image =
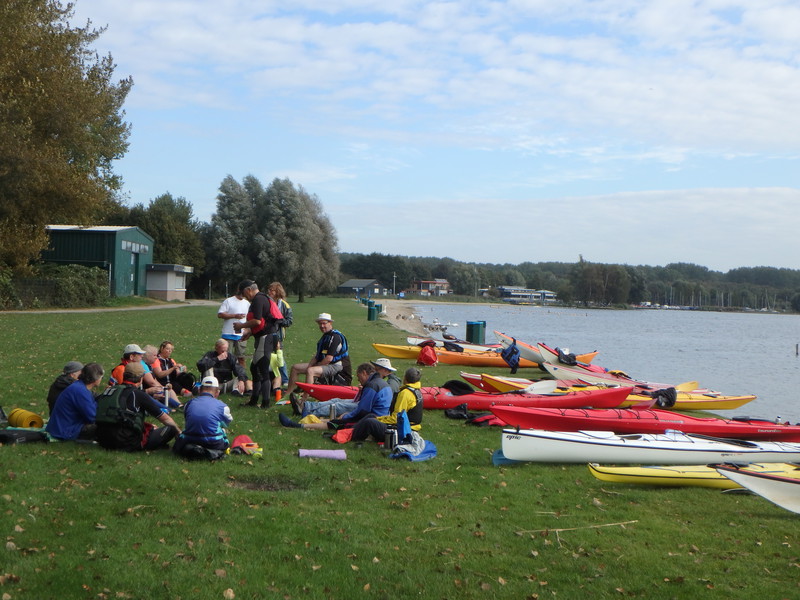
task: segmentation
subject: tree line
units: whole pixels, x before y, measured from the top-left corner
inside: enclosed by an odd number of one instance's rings
[[[343,278],[375,278],[391,288],[393,281],[397,290],[408,289],[413,280],[443,278],[449,281],[454,293],[463,296],[477,296],[484,293],[496,296],[498,286],[517,286],[535,290],[544,289],[555,292],[562,303],[599,306],[640,305],[644,304],[725,310],[792,310],[800,312],[800,270],[770,267],[740,267],[724,273],[691,263],[675,263],[659,266],[592,263],[579,256],[577,262],[526,262],[515,264],[466,263],[447,258],[396,256],[374,253],[370,254],[341,254]]]

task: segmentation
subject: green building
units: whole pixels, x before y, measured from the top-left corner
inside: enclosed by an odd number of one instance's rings
[[[153,238],[137,227],[119,226],[100,226],[84,227],[72,225],[48,225],[47,230],[50,237],[50,245],[42,254],[42,261],[63,264],[75,264],[106,269],[108,273],[109,288],[111,296],[147,296],[146,272],[149,265],[153,263]]]

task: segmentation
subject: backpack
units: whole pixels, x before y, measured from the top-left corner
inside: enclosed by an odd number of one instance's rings
[[[520,358],[520,351],[516,343],[516,339],[512,337],[512,344],[508,346],[501,351],[501,356],[506,363],[511,367],[511,374],[515,374],[519,368]]]
[[[127,404],[127,400],[135,388],[128,385],[116,385],[106,389],[97,399],[97,412],[95,421],[98,426],[107,426],[122,427],[136,431],[139,435],[143,434],[145,417],[144,413],[130,410]]]
[[[417,364],[429,366],[435,366],[438,362],[438,356],[435,351],[433,346],[429,345],[423,345],[417,358]]]

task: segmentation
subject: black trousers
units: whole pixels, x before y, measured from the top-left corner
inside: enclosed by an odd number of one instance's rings
[[[254,353],[250,368],[253,383],[253,387],[250,404],[258,404],[259,396],[261,400],[261,406],[264,408],[269,407],[271,391],[271,378],[270,367],[271,355],[273,351],[274,335],[265,335],[260,337],[255,338],[255,346]]]

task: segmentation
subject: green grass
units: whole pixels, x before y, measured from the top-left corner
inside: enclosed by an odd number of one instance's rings
[[[584,466],[538,465],[491,466],[491,452],[500,446],[500,429],[469,427],[436,411],[427,411],[422,435],[438,445],[439,457],[421,464],[387,459],[375,445],[347,446],[347,461],[300,460],[297,449],[335,447],[319,434],[279,427],[276,407],[266,411],[241,408],[232,398],[233,434],[247,433],[264,447],[263,460],[233,455],[218,463],[187,463],[165,452],[131,455],[68,443],[0,447],[0,524],[6,543],[0,563],[0,596],[16,599],[75,598],[224,598],[228,589],[238,598],[580,598],[588,594],[600,598],[800,598],[800,518],[757,497],[727,494],[705,489],[649,489],[598,482]],[[192,365],[220,334],[215,306],[141,311],[0,315],[2,406],[46,413],[45,395],[49,384],[67,360],[99,361],[110,371],[125,344],[174,341],[176,360]],[[319,335],[312,317],[330,311],[351,343],[354,365],[374,357],[370,342],[402,343],[406,335],[383,321],[368,322],[365,308],[350,300],[315,298],[294,305],[295,325],[290,329],[286,353],[290,362],[307,360]],[[424,385],[458,377],[458,367],[439,366],[423,369]],[[401,371],[411,362],[397,360]]]

